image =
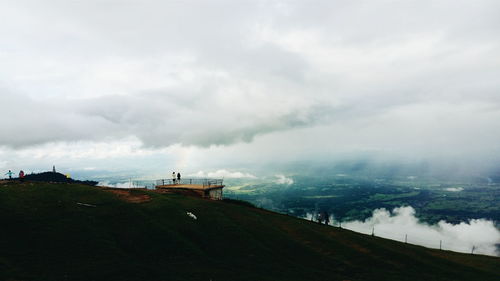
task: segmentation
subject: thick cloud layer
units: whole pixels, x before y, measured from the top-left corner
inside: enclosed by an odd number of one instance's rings
[[[492,221],[481,219],[474,219],[458,224],[452,224],[442,221],[435,225],[430,225],[419,221],[415,216],[415,210],[411,207],[402,207],[393,209],[392,213],[384,209],[378,209],[374,210],[373,215],[364,221],[358,221],[342,222],[342,227],[362,233],[369,234],[373,231],[376,236],[387,238],[400,241],[405,241],[405,236],[408,243],[420,245],[432,248],[439,248],[441,243],[441,249],[467,253],[471,252],[489,255],[500,255],[497,248],[500,244],[500,232],[494,225]]]
[[[398,159],[436,158],[458,163],[487,163],[486,157],[496,160],[500,154],[500,97],[500,58],[500,4],[495,0],[461,1],[448,0],[376,1],[161,1],[157,0],[49,1],[20,0],[0,2],[0,93],[2,129],[0,136],[0,168],[25,169],[56,164],[78,169],[111,167],[128,171],[142,169],[151,174],[190,168],[187,174],[202,170],[238,170],[275,161],[338,159],[352,155],[381,155]]]
[[[292,1],[258,1],[254,2],[214,1],[207,2],[193,1],[98,1],[41,3],[36,1],[1,2],[0,95],[5,106],[0,115],[5,122],[0,145],[20,147],[60,141],[123,139],[132,135],[148,146],[159,147],[175,144],[206,146],[251,142],[255,137],[275,132],[329,125],[322,137],[361,139],[370,136],[371,142],[359,142],[360,147],[388,148],[394,143],[409,143],[412,137],[419,136],[418,144],[403,146],[444,146],[450,141],[460,148],[471,142],[481,147],[498,148],[492,141],[500,136],[499,128],[492,122],[500,117],[498,53],[500,49],[500,7],[497,1],[408,1],[397,3],[390,1],[316,1],[304,3]],[[348,130],[337,127],[344,123]]]

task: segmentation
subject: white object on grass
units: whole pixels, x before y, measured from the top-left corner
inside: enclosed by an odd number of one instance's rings
[[[197,220],[196,214],[195,216],[192,212],[186,212],[186,214],[190,217],[195,220]]]

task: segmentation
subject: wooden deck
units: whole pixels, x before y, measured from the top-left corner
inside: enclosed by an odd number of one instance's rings
[[[214,200],[222,200],[223,196],[222,191],[225,185],[219,185],[213,184],[215,185],[197,184],[170,184],[166,185],[156,185],[156,191],[161,193],[166,192],[172,192],[179,193],[187,195],[191,195],[198,196],[204,198],[208,198]]]

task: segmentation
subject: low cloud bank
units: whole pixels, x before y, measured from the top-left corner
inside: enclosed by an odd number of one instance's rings
[[[97,186],[106,187],[123,188],[130,188],[137,187],[131,182],[124,182],[112,183],[108,181],[102,181],[104,182],[99,182]]]
[[[359,221],[343,222],[342,227],[359,232],[369,234],[374,230],[376,236],[387,238],[400,241],[404,241],[406,234],[408,243],[420,245],[432,248],[438,248],[441,242],[442,249],[455,251],[459,252],[470,253],[474,246],[474,253],[490,255],[499,255],[496,244],[500,244],[500,231],[495,227],[493,222],[485,219],[474,219],[458,224],[452,224],[442,221],[435,225],[430,225],[419,221],[415,216],[415,210],[411,207],[401,207],[393,209],[392,213],[385,209],[377,209],[373,211],[373,215],[363,222]]]
[[[452,224],[445,221],[441,221],[433,226],[420,221],[415,216],[415,211],[411,206],[395,208],[391,212],[383,208],[374,210],[372,216],[364,221],[356,221],[342,222],[342,227],[348,229],[358,232],[368,234],[374,232],[375,236],[386,238],[399,241],[405,241],[405,235],[408,243],[439,249],[441,243],[442,250],[449,250],[459,252],[467,253],[482,254],[496,256],[500,255],[498,248],[500,244],[500,232],[495,226],[493,221],[482,219],[472,219],[467,222],[462,222],[459,224]],[[333,218],[329,221],[334,225],[339,225]],[[314,216],[307,214],[306,219],[310,220]]]

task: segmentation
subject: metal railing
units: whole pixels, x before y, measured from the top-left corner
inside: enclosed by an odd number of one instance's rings
[[[162,179],[156,180],[156,186],[167,185],[178,185],[182,184],[187,185],[187,184],[192,185],[202,185],[203,187],[218,186],[223,185],[223,179],[206,179],[196,178],[193,178],[189,179],[179,179],[181,180],[173,179]]]

